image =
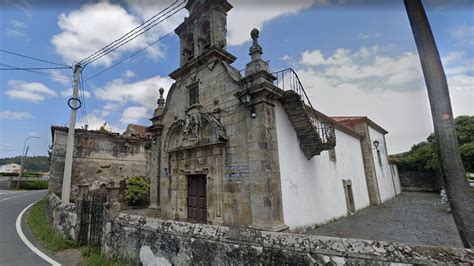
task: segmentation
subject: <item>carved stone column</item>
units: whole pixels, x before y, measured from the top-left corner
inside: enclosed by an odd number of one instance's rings
[[[163,97],[164,89],[160,88],[159,90],[160,96],[157,102],[158,107],[155,110],[153,118],[151,120],[153,125],[147,129],[149,133],[150,131],[152,140],[151,155],[151,160],[150,183],[150,202],[149,209],[153,210],[151,214],[154,215],[159,215],[160,213],[159,191],[160,191],[159,184],[160,186],[160,175],[161,171],[160,166],[161,158],[163,125],[162,124],[162,115],[165,105],[165,101]]]
[[[279,89],[273,85],[274,76],[269,73],[268,63],[261,59],[262,49],[258,43],[259,31],[255,29],[250,33],[254,43],[250,49],[251,61],[246,67],[246,76],[242,79],[243,89],[237,97],[241,98],[246,95],[251,97],[243,97],[251,100],[246,105],[250,111],[247,120],[248,131],[247,138],[249,158],[251,211],[252,221],[250,227],[266,230],[275,231],[281,231],[289,228],[284,222],[283,217],[281,182],[279,165],[275,107],[274,101],[279,95]]]

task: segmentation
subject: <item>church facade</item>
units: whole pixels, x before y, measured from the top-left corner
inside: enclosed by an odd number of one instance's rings
[[[232,7],[226,0],[194,0],[187,3],[189,15],[175,30],[180,39],[180,66],[169,75],[176,81],[169,89],[166,99],[162,88],[152,120],[152,126],[148,128],[152,139],[150,175],[151,186],[149,207],[155,214],[164,219],[235,226],[277,231],[324,223],[332,219],[350,214],[371,204],[378,204],[400,192],[393,186],[393,194],[388,186],[382,194],[378,186],[388,183],[381,178],[393,181],[399,178],[391,171],[377,171],[374,165],[373,140],[368,139],[364,132],[323,114],[313,108],[296,73],[289,69],[271,74],[268,63],[262,59],[263,50],[258,42],[259,32],[255,28],[251,33],[250,59],[243,74],[231,65],[237,59],[226,50],[226,16]],[[385,147],[384,131],[376,129],[380,148]],[[386,151],[379,154],[380,167],[388,163]]]

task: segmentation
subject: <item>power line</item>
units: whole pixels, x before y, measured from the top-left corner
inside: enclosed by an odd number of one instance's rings
[[[145,47],[138,51],[130,55],[124,59],[109,67],[91,76],[84,80],[84,82],[86,82],[90,80],[117,66],[133,57],[147,49],[165,38],[169,36],[173,33],[173,31],[164,35],[155,41],[151,43]]]
[[[154,16],[131,31],[127,33],[117,40],[96,52],[95,55],[90,56],[86,59],[79,63],[86,65],[93,62],[106,55],[112,52],[141,35],[148,31],[148,30],[152,28],[176,13],[176,12],[168,16],[167,16],[170,12],[172,12],[181,6],[185,2],[181,2],[178,6],[173,7],[171,10],[165,12],[167,9],[176,4],[175,2],[163,10],[156,14]],[[167,17],[156,23],[155,22],[160,19],[165,16]],[[159,15],[160,15],[158,18],[154,18]],[[136,30],[137,28],[141,28],[137,31]],[[165,13],[161,16],[164,11]],[[184,8],[183,6],[180,10]]]
[[[109,47],[118,42],[122,40],[130,34],[136,30],[142,27],[157,16],[159,15],[167,9],[169,8],[178,2],[178,0],[176,0],[176,1],[166,8],[156,14],[141,24],[125,34],[111,43],[100,49],[86,58],[79,62],[81,64],[88,60],[92,57],[100,53],[105,50]]]
[[[16,70],[21,70],[29,72],[38,74],[47,76],[58,77],[60,78],[69,80],[69,77],[64,75],[50,73],[40,72],[42,71],[33,70],[26,68],[21,68],[7,64],[3,63],[0,63],[0,65],[15,69]]]
[[[114,51],[129,42],[135,39],[141,35],[145,33],[154,27],[175,14],[183,9],[184,9],[183,2],[177,6],[166,12],[165,17],[161,19],[163,16],[152,21],[153,24],[148,25],[142,28],[137,32],[131,34],[131,31],[125,35],[129,35],[122,40],[117,44],[110,47],[106,49],[102,48],[95,56],[93,56],[86,60],[82,60],[80,63],[84,65],[84,67],[89,64]],[[159,12],[162,13],[163,11]],[[169,15],[167,14],[172,13]]]
[[[12,67],[10,68],[0,68],[0,70],[44,70],[61,69],[70,69],[73,67]]]
[[[70,67],[68,66],[63,64],[57,63],[42,59],[36,58],[29,56],[21,54],[20,54],[13,52],[1,49],[0,48],[0,52],[2,52],[17,56],[27,58],[29,59],[38,61],[47,63],[61,66],[66,67]]]
[[[84,123],[87,125],[89,124],[88,121],[87,111],[85,97],[85,92],[83,82],[82,75],[81,73],[80,80],[80,90],[81,94],[80,95],[82,99],[83,107],[82,109],[81,107],[83,114],[82,114],[84,121],[85,119]]]

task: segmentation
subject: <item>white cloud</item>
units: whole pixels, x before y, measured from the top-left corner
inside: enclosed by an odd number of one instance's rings
[[[442,57],[443,67],[444,65],[446,75],[450,76],[464,74],[471,72],[474,72],[474,58],[467,56],[465,52],[461,51],[451,51],[446,56]]]
[[[17,0],[19,1],[10,2],[14,7],[21,11],[25,14],[27,18],[22,20],[16,19],[11,19],[6,29],[6,32],[9,36],[22,38],[28,41],[30,40],[28,36],[25,32],[25,30],[29,27],[31,20],[31,11],[32,7],[30,3],[28,1],[24,0]]]
[[[150,118],[152,114],[151,114],[149,109],[142,106],[133,106],[126,109],[125,109],[120,120],[122,123],[127,124],[132,123],[136,123],[141,119],[143,119]]]
[[[301,11],[318,3],[323,4],[327,2],[324,0],[305,0],[293,1],[271,0],[250,1],[248,0],[233,0],[229,2],[235,7],[228,13],[228,43],[231,45],[240,45],[249,40],[250,40],[250,31],[254,28],[263,29],[266,23],[276,18],[286,15],[294,15]]]
[[[470,46],[474,45],[474,25],[461,25],[454,28],[450,31],[452,38],[456,40],[459,44],[463,45]]]
[[[31,102],[38,103],[43,101],[49,97],[54,97],[58,94],[53,90],[40,83],[34,82],[29,83],[24,81],[14,80],[9,80],[8,85],[9,89],[5,92],[10,98]]]
[[[132,83],[127,83],[120,79],[116,79],[106,84],[105,88],[96,89],[93,94],[100,100],[106,101],[106,102],[119,104],[132,103],[139,104],[149,109],[153,109],[156,108],[156,103],[159,93],[158,91],[160,87],[169,88],[173,81],[167,77],[156,76],[151,78]]]
[[[136,76],[136,73],[134,71],[128,70],[124,73],[123,77],[124,76],[126,78],[131,78]]]
[[[3,120],[17,120],[28,119],[33,117],[30,113],[26,112],[14,112],[7,110],[3,111],[0,111],[0,119]]]
[[[338,49],[331,55],[326,58],[320,50],[308,51],[304,51],[301,57],[300,64],[313,67],[317,66],[322,67],[321,71],[327,76],[331,76],[337,79],[361,80],[369,78],[379,78],[384,79],[386,85],[398,85],[416,81],[420,81],[421,69],[417,53],[408,52],[398,57],[391,57],[386,55],[380,54],[379,49],[376,45],[371,47],[362,47],[357,51],[353,53],[347,49]]]
[[[15,29],[7,28],[6,33],[7,31],[7,35],[14,37],[18,37],[23,38],[26,40],[29,40],[29,37],[24,33],[20,31]]]
[[[387,136],[390,153],[396,153],[408,150],[413,144],[425,139],[433,130],[428,98],[423,79],[420,62],[417,53],[409,52],[397,56],[384,54],[378,46],[372,47],[363,47],[354,52],[343,49],[338,49],[331,54],[325,55],[319,50],[302,52],[300,64],[296,70],[301,81],[315,108],[329,115],[361,115],[370,117],[390,132]],[[462,53],[450,53],[443,59],[449,67],[447,73],[458,73],[447,76],[454,115],[474,115],[474,77],[469,69],[471,60],[466,58]]]
[[[371,39],[377,39],[381,37],[382,35],[379,33],[360,33],[358,37],[360,37],[358,38],[364,40]]]
[[[350,82],[342,83],[323,76],[318,72],[310,70],[298,70],[297,72],[311,100],[314,107],[328,115],[333,116],[358,115],[367,116],[390,132],[387,136],[388,146],[390,153],[396,153],[408,150],[413,144],[426,138],[432,130],[431,119],[426,92],[417,88],[412,90],[412,92],[376,89],[369,92],[360,86]]]
[[[50,75],[52,80],[64,85],[68,84],[72,84],[72,77],[68,77],[63,74],[65,73],[58,70],[53,69],[48,71],[51,75]]]
[[[24,29],[28,27],[28,26],[25,22],[17,20],[18,19],[12,19],[10,22],[11,26],[15,27],[16,28],[20,28]]]
[[[158,1],[154,0],[126,0],[127,5],[128,5],[135,15],[140,17],[144,21],[146,21],[157,13],[163,10],[172,4],[176,2],[175,0],[162,0]],[[161,35],[174,31],[177,26],[184,21],[185,16],[189,13],[184,9],[167,19],[162,22],[156,26],[156,32]],[[180,4],[178,2],[162,14],[171,15],[177,10],[172,9]]]
[[[72,97],[73,92],[72,88],[67,89],[63,90],[60,92],[61,96],[66,97]],[[88,91],[84,90],[84,97],[89,98],[91,95],[92,94]]]
[[[117,4],[106,2],[93,3],[84,4],[80,9],[67,14],[63,13],[58,17],[58,22],[61,32],[53,37],[51,41],[55,48],[57,53],[62,56],[64,62],[69,63],[82,60],[141,24],[141,18],[128,13],[123,7]],[[108,66],[124,52],[137,50],[156,40],[162,34],[157,30],[151,30],[98,60],[93,64]],[[146,50],[151,58],[158,59],[162,57],[163,53],[160,49],[160,45],[155,45]]]
[[[106,125],[106,129],[110,131],[119,133],[123,132],[124,128],[111,123],[105,118],[97,114],[99,112],[96,110],[91,113],[86,115],[79,123],[78,127],[83,128],[87,125],[88,130],[98,130],[104,123],[108,123]]]

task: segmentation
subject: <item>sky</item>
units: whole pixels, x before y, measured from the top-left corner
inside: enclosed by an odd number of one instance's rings
[[[357,115],[367,116],[387,130],[387,145],[390,154],[407,151],[414,144],[425,139],[433,129],[426,89],[414,40],[402,0],[371,1],[323,0],[271,1],[229,0],[234,7],[228,14],[228,51],[238,58],[233,66],[242,70],[249,61],[250,32],[254,27],[259,29],[264,60],[269,60],[271,70],[276,71],[291,67],[296,71],[314,107],[329,116]],[[12,52],[68,66],[72,66],[123,35],[168,6],[174,1],[133,0],[115,1],[88,1],[0,0],[0,50]],[[188,14],[186,10],[181,10],[152,29],[129,43],[86,66],[83,70],[83,106],[78,111],[77,128],[87,124],[90,129],[96,129],[105,122],[110,130],[121,132],[131,123],[149,126],[160,86],[167,92],[173,81],[168,75],[179,66],[179,41],[173,31]],[[70,112],[67,103],[72,94],[72,69],[48,69],[35,72],[12,70],[0,70],[0,158],[21,155],[26,137],[37,136],[27,141],[30,146],[29,155],[46,155],[51,141],[51,125],[68,125]],[[454,116],[474,114],[474,1],[423,0],[447,76]],[[48,68],[61,66],[17,56],[0,51],[0,69],[17,68]],[[160,41],[120,64],[114,65],[159,39]]]

